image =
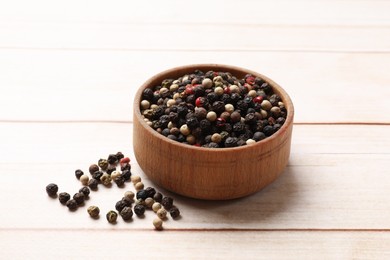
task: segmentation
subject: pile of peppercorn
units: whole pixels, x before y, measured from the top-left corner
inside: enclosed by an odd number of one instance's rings
[[[70,194],[66,192],[62,192],[58,194],[58,198],[61,204],[66,205],[69,209],[73,211],[84,205],[86,199],[90,194],[91,190],[96,191],[99,184],[110,187],[114,181],[118,187],[122,187],[128,180],[133,183],[136,193],[130,191],[126,191],[123,198],[115,203],[115,207],[116,211],[111,210],[105,215],[108,222],[113,224],[117,222],[118,212],[124,221],[132,220],[133,212],[138,216],[143,216],[147,209],[153,210],[158,217],[152,221],[156,229],[162,229],[163,221],[166,219],[168,211],[173,219],[177,219],[180,215],[179,209],[173,205],[173,198],[165,196],[151,187],[144,188],[140,175],[132,175],[131,170],[130,159],[119,152],[115,154],[110,154],[107,159],[99,159],[97,164],[90,165],[89,170],[90,176],[78,168],[75,172],[75,176],[84,186],[71,198]],[[51,183],[46,186],[46,191],[51,198],[57,198],[58,187],[55,183]],[[95,206],[90,206],[87,210],[88,214],[93,218],[98,218],[100,211],[99,207]]]
[[[147,124],[160,133],[170,139],[187,144],[211,148],[235,147],[254,143],[270,136],[280,129],[286,119],[287,111],[279,95],[275,94],[271,86],[261,78],[248,74],[242,79],[238,79],[228,72],[219,72],[209,71],[205,73],[197,69],[193,74],[185,75],[177,79],[166,79],[162,81],[161,85],[145,89],[142,94],[142,100],[140,104],[141,112]]]

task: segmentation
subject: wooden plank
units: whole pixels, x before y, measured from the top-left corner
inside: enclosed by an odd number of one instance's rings
[[[166,229],[267,229],[390,229],[390,200],[387,194],[390,187],[390,178],[388,173],[390,154],[389,126],[303,126],[294,127],[292,152],[289,164],[283,175],[274,183],[257,194],[241,199],[223,202],[208,202],[184,198],[170,193],[159,187],[166,194],[172,195],[175,199],[175,204],[181,209],[182,219],[175,221],[168,219],[165,224]],[[74,169],[79,168],[85,169],[99,158],[120,150],[132,157],[133,174],[141,175],[146,185],[153,185],[135,162],[131,146],[131,125],[123,124],[7,124],[1,123],[2,142],[0,170],[3,174],[10,173],[18,178],[2,178],[3,187],[0,192],[0,203],[10,212],[1,218],[0,227],[13,229],[34,228],[110,229],[111,227],[104,218],[104,212],[114,208],[115,202],[121,198],[125,190],[133,190],[132,184],[127,184],[124,189],[99,187],[99,192],[93,192],[86,205],[72,214],[56,200],[48,197],[44,190],[45,185],[51,182],[59,183],[60,191],[67,191],[73,195],[81,185],[74,176]],[[147,212],[146,217],[129,223],[118,221],[117,228],[142,229],[150,229],[154,213]],[[103,214],[100,220],[94,221],[87,216],[86,207],[94,204],[100,206]],[[29,208],[30,220],[25,222],[25,216],[19,212],[22,207]],[[22,179],[23,192],[17,190]]]
[[[113,258],[118,259],[138,258],[143,257],[163,259],[181,258],[186,259],[203,259],[212,257],[214,259],[235,259],[239,258],[252,259],[313,259],[314,255],[316,259],[386,259],[390,257],[389,245],[390,241],[390,232],[384,232],[235,232],[178,232],[174,231],[162,232],[124,230],[113,225],[109,230],[42,230],[0,231],[2,247],[2,256],[6,259],[40,259],[44,258],[101,259]],[[103,246],[96,245],[106,245],[110,241],[109,250]]]
[[[263,24],[328,24],[347,25],[361,24],[368,25],[372,24],[389,25],[390,2],[386,1],[371,1],[367,0],[361,1],[287,1],[283,0],[273,1],[257,1],[251,0],[235,1],[218,0],[214,1],[200,0],[196,4],[186,5],[179,0],[138,2],[119,0],[114,2],[101,0],[92,4],[86,0],[81,1],[71,0],[64,3],[54,3],[48,0],[41,0],[32,2],[28,1],[7,2],[0,9],[0,16],[2,20],[11,21],[39,21],[100,22],[116,22],[121,23],[132,22],[184,23],[189,22],[208,23],[213,22],[225,24],[237,23],[248,24],[258,23]]]
[[[128,121],[132,119],[132,102],[137,88],[152,75],[168,68],[190,63],[213,63],[232,64],[257,71],[266,75],[278,82],[290,95],[294,103],[296,111],[295,122],[377,122],[390,123],[390,104],[386,102],[378,102],[378,97],[390,96],[390,76],[386,69],[390,66],[390,54],[337,53],[229,52],[180,52],[158,51],[154,52],[124,51],[44,51],[2,50],[0,64],[0,90],[7,95],[0,95],[0,120],[114,120]]]
[[[201,51],[297,51],[344,52],[390,52],[390,26],[348,26],[298,25],[240,24],[228,24],[224,23],[210,24],[195,24],[172,23],[167,24],[155,23],[80,23],[58,22],[12,22],[0,20],[0,49],[54,49],[79,50],[83,49],[90,50],[144,50]],[[195,36],[200,34],[202,39]]]

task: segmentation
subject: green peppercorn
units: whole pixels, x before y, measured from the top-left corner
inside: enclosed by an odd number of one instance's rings
[[[94,218],[98,218],[98,217],[100,213],[100,211],[99,207],[95,206],[92,206],[88,207],[87,211],[90,216],[90,217]]]
[[[118,215],[116,212],[111,210],[112,211],[110,211],[106,214],[106,218],[109,223],[114,224],[116,223]]]
[[[48,184],[46,187],[46,191],[49,196],[54,197],[57,195],[58,190],[58,186],[56,184],[52,183]]]
[[[123,219],[123,220],[127,221],[131,219],[133,215],[133,211],[132,211],[131,207],[124,207],[120,212],[120,214]]]
[[[71,199],[67,201],[66,204],[66,206],[70,209],[68,210],[72,210],[72,211],[77,209],[78,205],[76,201],[73,199]]]
[[[90,193],[90,189],[87,187],[83,187],[79,189],[79,192],[83,194],[84,194],[85,197],[88,197]]]
[[[161,203],[165,209],[169,210],[173,205],[173,199],[170,197],[164,197],[161,202]]]
[[[160,230],[163,228],[163,222],[160,218],[156,218],[153,220],[153,224],[155,228],[155,229]]]
[[[59,200],[61,204],[66,204],[67,201],[70,200],[70,194],[66,192],[61,192],[63,193],[59,193]]]
[[[178,208],[176,207],[172,207],[169,211],[170,214],[173,219],[175,219],[179,217],[180,216],[180,212]]]
[[[84,174],[82,170],[78,169],[76,170],[75,171],[75,175],[77,179],[81,179],[79,178]]]
[[[85,197],[83,193],[77,192],[79,193],[75,193],[73,197],[73,198],[77,203],[79,205],[83,204],[85,200]]]
[[[134,213],[138,216],[143,216],[145,212],[145,206],[138,204],[134,206]]]
[[[107,160],[105,159],[99,159],[98,164],[99,167],[104,171],[106,171],[108,167],[108,165],[109,165]]]
[[[100,177],[100,181],[101,181],[103,185],[108,186],[111,184],[111,180],[112,180],[110,175],[106,173],[105,173]]]
[[[93,165],[90,165],[89,170],[90,174],[92,174],[97,171],[99,171],[99,166],[95,164],[91,164]]]

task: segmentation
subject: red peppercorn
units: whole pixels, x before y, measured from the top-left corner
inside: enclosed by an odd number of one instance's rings
[[[226,94],[230,94],[231,92],[230,87],[226,87],[225,89],[224,87],[224,93]]]
[[[126,158],[122,158],[120,161],[121,166],[122,164],[126,164],[130,163],[130,161],[129,157],[124,157]]]
[[[254,98],[253,97],[253,102],[256,103],[262,104],[260,103],[263,101],[263,97],[262,96],[258,96]]]
[[[201,97],[198,97],[195,102],[195,105],[198,107],[202,107],[203,105],[203,101],[202,103]]]
[[[189,83],[186,87],[185,92],[187,95],[191,95],[194,94],[194,87],[190,84]]]
[[[245,83],[248,83],[252,85],[255,83],[255,77],[251,76],[248,76],[245,81],[247,82]]]
[[[226,120],[225,119],[220,117],[221,118],[217,118],[216,121],[216,125],[217,127],[221,127],[225,126],[226,122]]]

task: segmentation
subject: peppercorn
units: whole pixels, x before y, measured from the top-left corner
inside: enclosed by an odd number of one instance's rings
[[[133,199],[131,199],[127,197],[122,197],[122,199],[121,199],[126,205],[127,206],[131,206],[133,202]]]
[[[153,204],[154,204],[154,200],[151,198],[149,197],[145,199],[145,205],[146,207],[151,209]]]
[[[109,165],[107,160],[105,159],[99,159],[98,164],[99,167],[104,171],[106,171],[108,167],[108,165]]]
[[[70,200],[70,194],[66,192],[61,192],[63,193],[59,193],[59,200],[61,204],[66,204],[67,201]]]
[[[163,229],[163,221],[161,219],[157,218],[156,217],[153,221],[153,224],[156,230],[160,230]]]
[[[91,174],[92,178],[97,179],[95,180],[100,180],[104,173],[101,171],[95,171],[95,172]]]
[[[164,207],[165,209],[169,210],[173,205],[173,199],[170,197],[164,197],[161,202],[161,203]]]
[[[56,184],[52,183],[48,184],[46,187],[46,191],[49,196],[54,197],[57,195],[58,190],[58,186]]]
[[[156,202],[160,202],[160,204],[163,198],[163,196],[160,192],[156,192],[156,193],[153,197],[153,198]]]
[[[158,202],[154,202],[152,206],[152,209],[156,214],[158,210],[162,208],[162,205]]]
[[[75,193],[73,197],[73,198],[77,203],[79,205],[83,204],[85,200],[85,195],[83,193],[77,192],[79,193]]]
[[[129,198],[127,199],[133,200],[135,195],[132,191],[127,191],[124,193],[124,197]]]
[[[123,174],[124,171],[129,171],[129,173],[131,169],[131,165],[129,164],[125,164],[121,166],[121,170]]]
[[[167,211],[163,208],[160,208],[156,213],[159,218],[161,219],[165,219],[167,215]]]
[[[79,189],[79,192],[83,194],[84,194],[85,197],[88,197],[90,193],[90,189],[87,187],[83,187]]]
[[[76,170],[75,171],[75,175],[77,179],[81,179],[79,178],[84,174],[82,170],[78,169]]]
[[[90,165],[89,170],[90,174],[92,174],[96,172],[97,171],[99,171],[99,166],[95,164],[91,164],[93,165]]]
[[[114,224],[116,223],[118,214],[114,211],[110,210],[112,211],[110,211],[106,214],[106,218],[109,223]]]
[[[115,171],[111,173],[111,177],[113,181],[114,179],[114,182],[116,178],[120,176],[121,176],[121,172],[117,171]]]
[[[112,174],[112,172],[116,171],[116,165],[113,165],[109,164],[106,170],[107,175],[108,174]]]
[[[98,180],[92,178],[92,180],[91,178],[88,182],[88,187],[92,190],[97,190],[99,182]]]
[[[125,181],[124,177],[122,175],[118,177],[114,180],[114,181],[118,187],[122,187],[124,185]]]
[[[130,162],[130,158],[129,157],[125,157],[121,159],[120,158],[120,162],[121,166],[123,164],[129,164]]]
[[[96,206],[91,206],[89,207],[88,207],[87,211],[90,216],[91,217],[96,219],[96,217],[97,219],[100,213],[100,209]]]
[[[83,185],[87,185],[89,180],[89,177],[88,176],[84,174],[84,176],[83,174],[80,178],[80,181]]]
[[[131,177],[131,181],[134,185],[135,184],[139,182],[141,182],[141,177],[137,175],[132,175]]]
[[[117,201],[115,205],[116,210],[119,212],[121,212],[121,211],[124,207],[128,206],[128,205],[127,201],[126,201],[122,199],[122,200]]]
[[[145,206],[141,205],[142,204],[138,204],[134,206],[134,213],[138,216],[140,216],[144,215],[145,211]]]
[[[118,161],[118,159],[116,155],[114,154],[110,154],[107,159],[108,163],[111,165],[116,165]]]
[[[105,173],[101,176],[100,181],[101,181],[103,185],[107,186],[111,185],[111,182],[112,180],[110,175],[106,173]]]
[[[134,184],[135,190],[138,191],[142,190],[144,188],[144,184],[141,182],[137,182],[139,183]]]
[[[264,134],[267,136],[271,136],[274,132],[274,130],[272,126],[268,125],[266,125],[263,129]]]
[[[146,206],[145,202],[146,201],[140,198],[138,199],[136,199],[135,202],[136,205],[141,205]]]
[[[148,197],[153,198],[153,197],[156,193],[156,190],[152,187],[148,187],[144,190],[148,193]]]
[[[132,207],[124,207],[120,212],[120,214],[122,218],[124,221],[128,221],[128,220],[132,219],[133,213],[132,209],[130,208]]]
[[[145,200],[148,196],[149,198],[149,194],[147,190],[139,190],[136,195],[137,200],[138,199],[142,199]]]
[[[72,211],[77,209],[78,205],[76,201],[73,199],[68,200],[66,203],[66,205],[70,211],[71,209]]]
[[[180,212],[178,208],[174,206],[169,210],[169,212],[170,214],[173,219],[175,219],[179,217],[180,216]]]

